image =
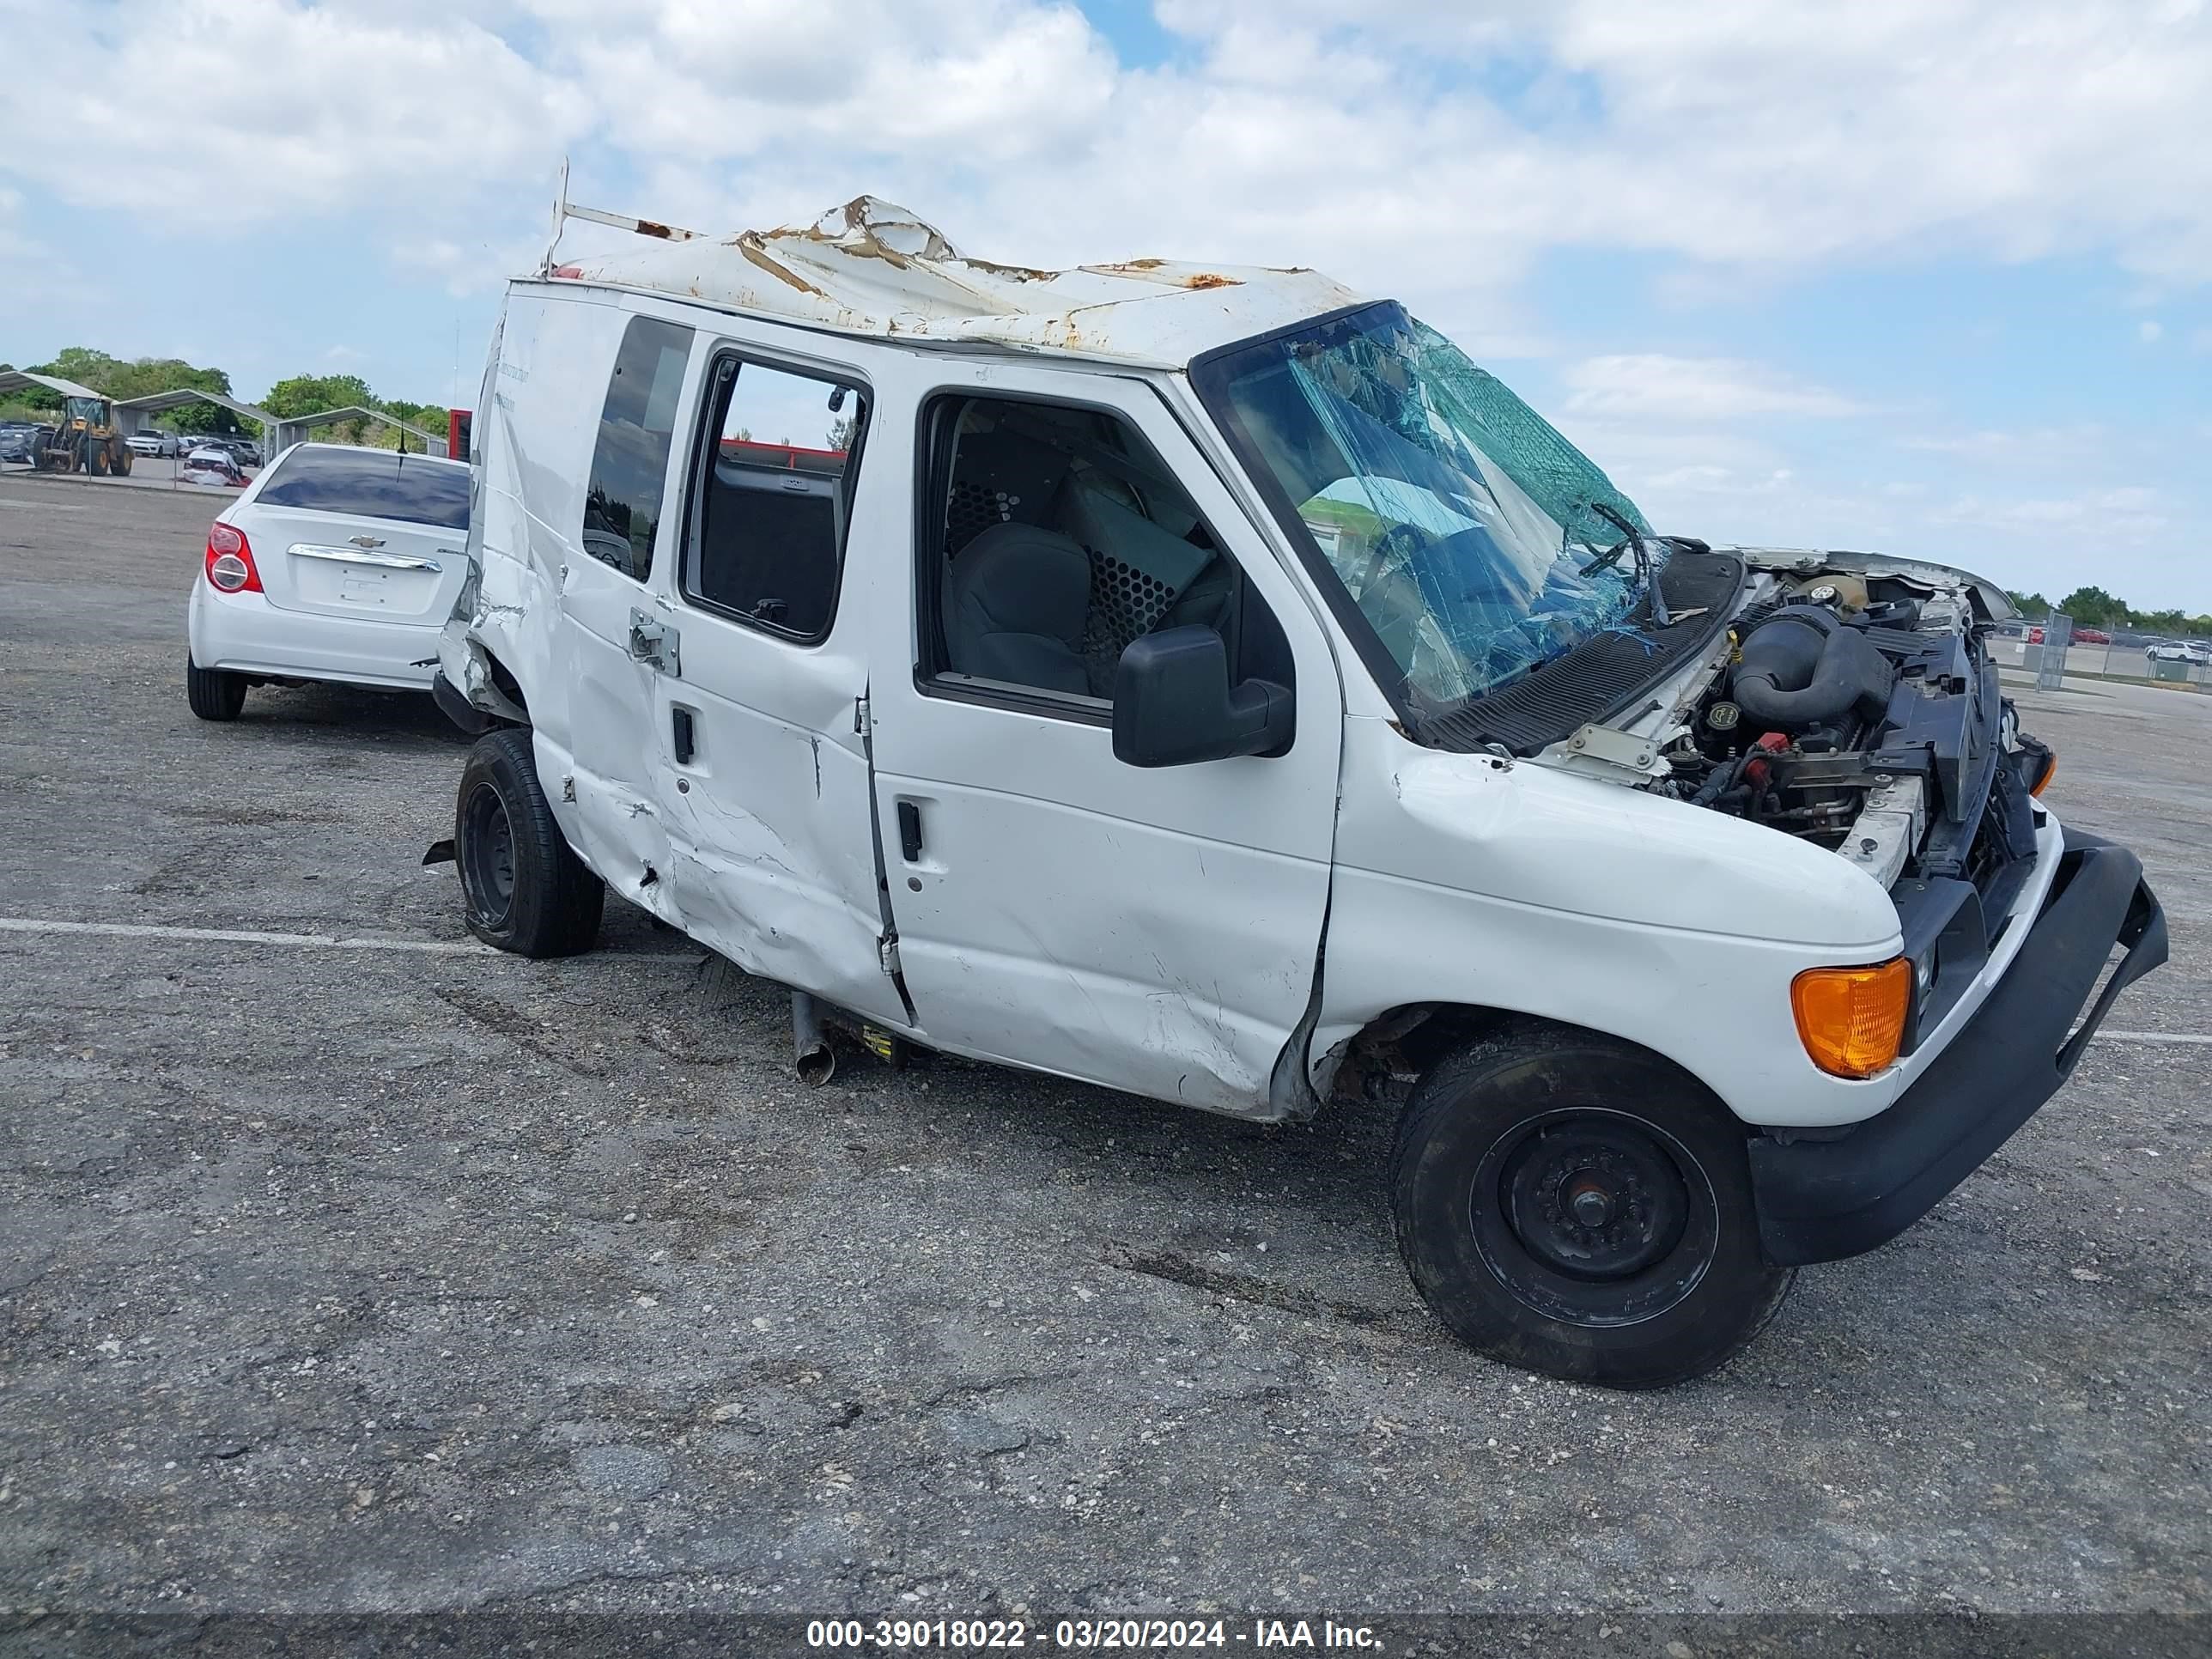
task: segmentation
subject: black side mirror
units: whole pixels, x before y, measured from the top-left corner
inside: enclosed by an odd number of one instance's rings
[[[1113,750],[1118,761],[1140,767],[1172,766],[1246,755],[1274,756],[1288,751],[1295,732],[1295,702],[1291,689],[1270,681],[1248,680],[1231,689],[1224,643],[1217,632],[1193,624],[1146,635],[1132,641],[1119,659],[1112,702]]]

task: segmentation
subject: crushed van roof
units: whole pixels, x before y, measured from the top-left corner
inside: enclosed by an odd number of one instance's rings
[[[1175,368],[1209,349],[1361,302],[1364,297],[1312,269],[1199,264],[1147,258],[1052,271],[983,260],[963,253],[941,231],[907,209],[865,195],[806,225],[714,237],[562,205],[559,213],[637,230],[642,240],[620,252],[551,266],[547,275],[671,294],[724,308],[848,332],[931,342],[966,342]]]

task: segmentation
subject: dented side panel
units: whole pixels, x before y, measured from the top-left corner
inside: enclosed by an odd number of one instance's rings
[[[532,697],[541,769],[573,842],[615,891],[667,921],[679,921],[664,880],[672,846],[659,806],[658,775],[665,757],[653,720],[655,670],[633,656],[629,641],[632,613],[654,610],[653,593],[672,556],[675,535],[667,513],[659,526],[649,578],[640,583],[583,550],[584,501],[611,374],[629,318],[617,305],[556,303],[539,307],[527,386],[520,398],[525,499],[533,509],[520,517],[532,567],[549,574],[559,603],[552,623],[557,717],[548,719]]]
[[[1789,992],[1793,978],[1808,967],[1887,960],[1900,949],[1898,918],[1881,887],[1826,849],[1681,803],[1542,767],[1419,749],[1382,720],[1347,721],[1344,787],[1322,1007],[1309,1058],[1319,1087],[1352,1036],[1387,1012],[1427,1002],[1532,1014],[1618,1036],[1675,1060],[1747,1121],[1773,1126],[1856,1122],[1887,1107],[1904,1086],[1896,1071],[1856,1082],[1819,1073],[1797,1037]],[[1727,1025],[1733,1040],[1715,1043],[1716,1021]]]
[[[477,706],[513,720],[526,713],[501,691],[494,661],[521,690],[549,796],[570,844],[615,890],[744,966],[890,1020],[904,1013],[881,966],[865,758],[852,729],[854,705],[867,682],[857,650],[866,577],[852,573],[836,638],[805,653],[684,605],[674,574],[683,514],[664,512],[647,580],[636,582],[582,551],[584,495],[609,377],[629,317],[640,310],[696,328],[663,497],[680,504],[706,362],[720,342],[698,314],[666,302],[522,286],[510,293],[477,428],[482,489],[471,539],[477,574],[466,613],[448,627],[441,655],[446,676]],[[672,674],[633,655],[630,623],[641,612],[681,637]],[[690,765],[677,764],[669,732],[677,708],[691,715],[696,744]],[[902,479],[873,478],[875,492],[907,500]]]
[[[880,433],[910,418],[869,390],[870,433],[861,447],[837,604],[827,640],[802,645],[689,603],[670,565],[665,617],[682,632],[683,674],[655,677],[656,727],[668,751],[659,800],[674,845],[665,884],[685,928],[749,970],[789,984],[891,1026],[905,1027],[907,1011],[882,963],[883,908],[878,896],[870,811],[868,759],[855,713],[871,683],[866,653],[871,611],[885,581],[896,581],[909,561],[912,481]],[[726,336],[695,313],[701,325],[692,380],[703,389],[715,354],[734,345],[756,359],[830,374],[844,383],[872,387],[876,358],[864,345],[839,343],[832,358],[817,356],[820,345],[758,327]],[[668,736],[679,711],[688,719],[693,748],[689,762],[677,761]]]

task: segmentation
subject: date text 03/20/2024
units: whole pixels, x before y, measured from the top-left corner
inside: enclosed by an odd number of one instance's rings
[[[811,1620],[805,1632],[809,1649],[975,1650],[1045,1648],[1068,1650],[1169,1650],[1211,1648],[1377,1650],[1382,1645],[1369,1626],[1307,1620],[1254,1619],[1248,1627],[1231,1627],[1226,1620],[1137,1619],[1061,1620],[1048,1625],[1020,1620]]]

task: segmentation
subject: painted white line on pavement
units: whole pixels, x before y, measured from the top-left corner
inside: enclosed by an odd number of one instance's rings
[[[2183,1034],[2124,1030],[2104,1029],[2097,1032],[2097,1037],[2140,1042],[2212,1046],[2212,1035]]]
[[[477,940],[444,941],[135,924],[86,922],[38,918],[0,917],[0,933],[40,934],[84,934],[118,937],[316,947],[341,950],[386,950],[449,955],[499,955],[493,948]]]

